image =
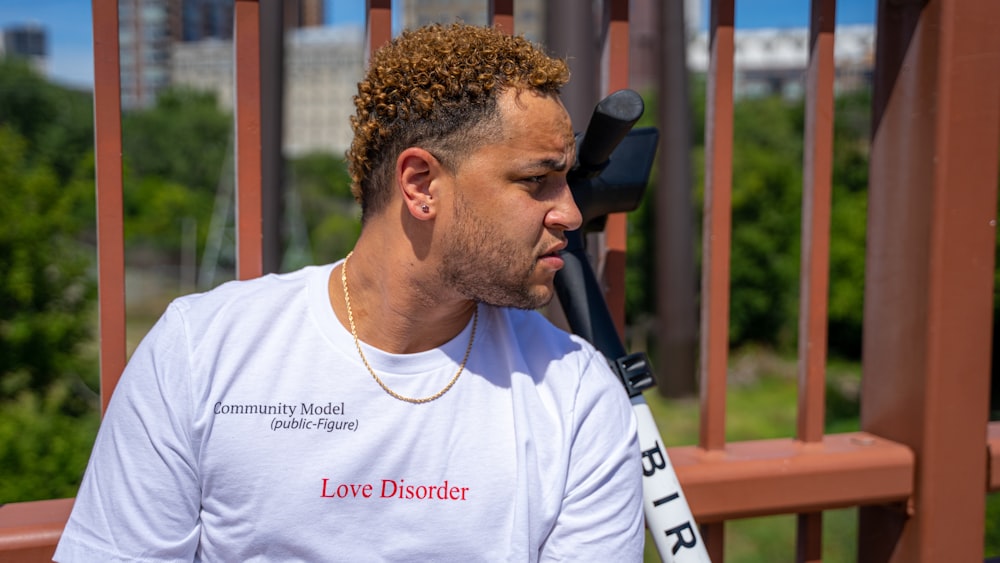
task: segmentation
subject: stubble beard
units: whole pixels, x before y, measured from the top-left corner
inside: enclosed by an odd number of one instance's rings
[[[523,309],[537,309],[549,303],[553,296],[552,287],[547,285],[534,287],[531,281],[537,267],[537,257],[533,248],[530,252],[521,251],[495,227],[477,219],[461,195],[455,194],[455,227],[448,240],[442,260],[442,281],[450,288],[466,298],[493,306]]]

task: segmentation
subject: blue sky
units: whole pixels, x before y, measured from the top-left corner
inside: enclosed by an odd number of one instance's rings
[[[50,59],[49,75],[60,82],[88,87],[93,83],[93,75],[91,5],[88,0],[0,0],[0,29],[13,24],[35,22],[45,27],[48,34]],[[783,27],[806,26],[810,2],[806,0],[736,0],[736,28]],[[876,0],[838,0],[837,22],[841,24],[870,24],[874,22]],[[362,22],[364,15],[365,0],[325,0],[328,24]],[[707,21],[707,17],[703,17],[703,26]]]

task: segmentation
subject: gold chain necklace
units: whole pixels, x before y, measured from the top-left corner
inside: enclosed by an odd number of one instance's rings
[[[439,398],[449,391],[463,372],[474,342],[478,318],[478,306],[474,309],[473,322],[470,337],[465,354],[457,372],[444,388],[432,395],[422,398],[413,398],[402,395],[392,390],[382,381],[369,364],[361,348],[353,316],[347,282],[347,263],[354,252],[349,252],[342,265],[341,277],[349,323],[353,339],[361,360],[378,385],[389,395],[401,401],[416,404],[428,403]]]

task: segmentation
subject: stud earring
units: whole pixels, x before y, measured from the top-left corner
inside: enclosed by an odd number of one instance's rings
[[[429,213],[430,210],[428,205],[425,204],[421,206],[421,211],[424,213]]]

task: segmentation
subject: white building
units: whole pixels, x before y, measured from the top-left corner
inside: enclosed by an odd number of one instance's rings
[[[345,153],[352,137],[348,118],[354,113],[353,97],[363,73],[363,30],[359,27],[302,28],[289,32],[285,50],[284,139],[285,154],[291,156],[312,152]],[[216,93],[221,108],[231,111],[234,105],[233,76],[233,47],[231,41],[213,39],[209,40],[174,44],[171,73],[173,84]]]
[[[326,151],[341,154],[349,147],[352,137],[349,119],[354,113],[353,98],[364,72],[364,34],[360,27],[305,28],[292,33],[286,53],[285,80],[285,152],[290,155],[319,151]]]
[[[119,11],[119,36],[122,108],[126,110],[150,107],[154,104],[158,93],[170,84],[169,70],[170,66],[171,23],[176,16],[177,3],[170,0],[117,0]]]
[[[412,29],[433,23],[449,24],[458,21],[473,25],[486,25],[488,18],[488,3],[484,0],[406,0],[402,5],[402,26],[407,29]],[[540,42],[544,39],[545,7],[542,0],[514,0],[514,33],[524,35],[529,41]]]
[[[734,41],[735,90],[738,96],[752,96],[773,93],[781,94],[787,97],[800,97],[804,92],[804,72],[807,66],[809,51],[809,30],[805,28],[788,28],[784,29],[764,29],[736,30]],[[867,84],[874,64],[875,40],[875,27],[868,25],[838,26],[834,36],[834,60],[837,71],[836,84],[837,89],[852,89]],[[687,47],[688,65],[693,72],[706,73],[709,65],[709,34],[703,31],[693,37]]]
[[[48,42],[46,29],[37,23],[26,23],[22,24],[10,25],[0,31],[0,58],[17,58],[25,61],[39,73],[44,76],[48,74]]]
[[[232,110],[234,104],[233,41],[220,39],[207,39],[201,41],[174,43],[172,47],[170,75],[172,85],[191,88],[197,90],[215,93],[220,107],[228,111]]]

